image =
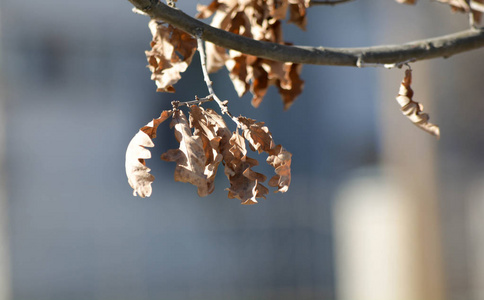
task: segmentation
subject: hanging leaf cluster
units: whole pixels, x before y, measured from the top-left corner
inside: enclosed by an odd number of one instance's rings
[[[276,192],[287,192],[291,181],[291,154],[280,145],[276,145],[269,130],[263,123],[244,117],[237,118],[242,128],[242,133],[230,131],[221,116],[211,109],[205,109],[194,104],[190,108],[188,120],[182,111],[177,108],[162,112],[160,117],[153,120],[145,126],[134,136],[129,145],[126,154],[126,172],[129,184],[134,189],[134,194],[143,197],[149,197],[152,192],[151,184],[154,180],[154,176],[150,172],[145,160],[151,158],[151,153],[146,147],[153,147],[157,129],[160,124],[171,117],[170,127],[174,130],[175,136],[179,144],[179,148],[169,150],[161,155],[162,160],[176,163],[174,174],[175,181],[186,182],[196,186],[198,195],[202,197],[209,195],[214,191],[214,183],[219,165],[223,163],[225,176],[229,179],[228,198],[238,198],[242,204],[256,204],[258,198],[265,198],[269,191],[263,184],[266,180],[266,176],[253,170],[258,164],[257,160],[248,156],[246,142],[253,151],[260,153],[265,151],[268,155],[267,163],[275,169],[275,175],[269,180],[268,185],[277,188]]]
[[[264,184],[274,188],[276,192],[287,192],[291,182],[291,153],[274,142],[271,132],[265,124],[243,116],[235,117],[228,110],[228,101],[222,101],[215,95],[208,73],[217,71],[225,67],[239,97],[252,93],[252,104],[255,108],[260,105],[270,86],[275,86],[280,94],[285,110],[289,108],[303,91],[304,83],[300,76],[302,65],[294,63],[274,61],[223,48],[209,42],[203,42],[200,36],[195,37],[170,25],[159,21],[151,20],[148,24],[152,34],[151,50],[145,52],[151,74],[159,92],[175,92],[175,85],[189,66],[196,51],[200,52],[204,80],[210,93],[204,100],[198,99],[184,103],[172,102],[173,109],[163,111],[160,116],[141,128],[128,145],[125,164],[128,181],[136,196],[147,197],[151,195],[154,178],[145,162],[152,157],[149,148],[154,147],[153,139],[160,124],[171,118],[170,125],[179,144],[178,149],[171,149],[161,155],[162,160],[175,163],[174,177],[175,181],[190,183],[196,187],[198,195],[202,197],[209,195],[214,191],[216,174],[221,164],[229,182],[228,197],[239,199],[242,204],[253,204],[268,194],[269,190]],[[210,26],[252,39],[283,45],[290,45],[283,39],[282,22],[292,23],[304,31],[307,24],[307,10],[311,4],[311,0],[213,0],[207,5],[197,5],[199,19],[211,19]],[[409,67],[401,83],[396,99],[402,112],[410,121],[421,129],[439,138],[440,128],[429,121],[429,115],[423,112],[423,105],[413,99],[412,72],[407,62],[397,62],[389,65],[400,67],[405,63]],[[455,11],[469,13],[472,26],[481,21],[484,0],[436,0],[448,5]],[[254,169],[260,162],[249,156],[248,148],[255,154],[266,153],[266,162],[275,170],[270,179]],[[216,100],[222,114],[201,106],[203,102]],[[224,113],[236,123],[235,131],[229,130],[223,118]],[[188,119],[180,108],[183,104],[189,107]],[[334,4],[348,1],[318,1],[319,4]],[[418,0],[395,0],[400,3],[415,4]],[[168,1],[173,8],[176,1]]]
[[[208,5],[197,5],[198,18],[204,18],[213,17],[210,25],[214,27],[260,41],[265,41],[280,44],[286,44],[283,39],[282,22],[287,18],[289,23],[293,23],[304,30],[307,22],[306,15],[306,10],[309,6],[308,0],[214,0]],[[302,65],[288,62],[278,62],[252,56],[234,50],[230,51],[206,41],[207,57],[207,67],[209,72],[215,72],[225,66],[228,70],[235,89],[240,97],[250,91],[252,95],[252,104],[255,108],[259,106],[271,85],[276,86],[286,109],[290,107],[298,95],[302,93],[304,82],[300,77]]]

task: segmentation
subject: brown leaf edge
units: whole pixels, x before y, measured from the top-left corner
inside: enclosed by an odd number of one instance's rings
[[[173,114],[170,127],[174,129],[175,136],[180,145],[178,149],[171,149],[161,155],[161,159],[167,161],[176,162],[174,177],[175,181],[182,182],[186,182],[190,183],[198,188],[198,195],[202,197],[206,196],[212,192],[207,176],[205,173],[206,160],[203,142],[201,137],[192,133],[187,119],[181,110],[176,109]]]
[[[125,166],[128,182],[133,189],[133,194],[135,197],[138,193],[142,198],[151,196],[152,190],[151,184],[154,180],[154,176],[149,173],[151,169],[146,166],[145,159],[151,158],[151,152],[144,147],[153,147],[154,145],[152,139],[156,138],[156,133],[158,126],[172,115],[172,110],[166,110],[161,113],[159,118],[153,120],[141,128],[138,132],[131,140],[127,148],[125,160]]]
[[[177,83],[181,78],[180,73],[185,72],[192,60],[194,54],[197,48],[197,43],[195,38],[188,34],[170,25],[162,24],[155,20],[150,20],[149,25],[153,38],[150,45],[152,49],[145,52],[148,63],[148,67],[152,73],[151,78],[156,84],[158,92],[175,92],[173,85]]]
[[[258,166],[258,161],[247,156],[246,139],[252,150],[260,153],[266,151],[269,155],[266,161],[275,168],[276,175],[271,178],[268,185],[279,188],[276,192],[286,192],[289,188],[291,177],[290,171],[291,154],[280,145],[275,145],[270,132],[263,122],[259,122],[242,116],[238,118],[243,129],[241,136],[238,131],[231,132],[226,125],[222,117],[212,110],[192,105],[189,114],[190,118],[189,123],[181,110],[163,111],[159,118],[154,119],[140,130],[131,141],[126,152],[126,172],[129,184],[134,190],[133,194],[142,197],[149,197],[152,191],[151,184],[154,180],[154,176],[149,173],[150,169],[146,166],[145,159],[151,158],[151,152],[144,147],[154,147],[152,139],[156,137],[156,132],[158,125],[172,116],[170,127],[174,128],[176,138],[180,144],[180,148],[169,150],[161,155],[162,160],[177,162],[174,177],[176,181],[191,183],[197,187],[199,196],[203,197],[213,192],[215,176],[220,162],[224,164],[225,174],[229,180],[228,197],[240,199],[241,204],[253,204],[258,203],[257,198],[265,198],[269,191],[262,183],[266,180],[266,175],[253,171],[251,167]]]
[[[287,192],[291,181],[291,167],[292,154],[280,145],[276,145],[268,128],[263,122],[257,122],[254,120],[240,116],[238,120],[242,127],[244,136],[248,141],[250,146],[253,151],[264,152],[268,153],[267,163],[273,167],[274,167],[276,175],[271,178],[268,184],[273,187],[277,187],[279,189],[275,192]]]
[[[266,176],[251,169],[253,167],[258,165],[258,161],[247,156],[247,151],[245,145],[245,139],[236,130],[232,135],[229,141],[230,148],[224,152],[225,173],[230,182],[230,186],[228,189],[228,198],[236,198],[241,200],[241,204],[248,205],[258,203],[257,198],[267,198],[264,196],[268,193],[268,189],[261,183],[266,180]]]
[[[398,95],[396,99],[401,108],[402,113],[414,124],[423,130],[433,135],[438,139],[440,138],[440,130],[438,126],[429,122],[429,115],[423,112],[423,105],[417,102],[412,99],[413,95],[413,90],[411,89],[412,75],[412,70],[408,68],[405,72],[405,76],[401,83]]]
[[[289,12],[289,18],[288,23],[294,23],[304,30],[306,25],[306,10],[309,6],[310,0],[259,1],[228,1],[214,0],[208,5],[197,5],[197,18],[207,18],[214,15],[211,26],[237,34],[243,35],[261,41],[267,41],[280,44],[290,44],[283,41],[281,21],[286,18],[287,12]],[[281,96],[284,105],[284,109],[288,109],[302,92],[304,87],[304,82],[300,77],[302,66],[298,64],[277,62],[246,55],[234,50],[230,50],[228,55],[225,49],[206,42],[207,64],[209,72],[215,72],[225,65],[229,72],[229,76],[239,97],[250,91],[252,95],[252,105],[257,108],[261,103],[269,87],[273,85],[277,87]]]

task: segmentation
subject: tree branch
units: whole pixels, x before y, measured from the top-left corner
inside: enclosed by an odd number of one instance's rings
[[[194,36],[202,32],[201,37],[205,40],[225,48],[236,50],[243,53],[272,60],[305,64],[348,66],[360,66],[366,64],[396,64],[411,60],[416,61],[442,57],[446,58],[456,54],[484,47],[484,29],[472,29],[440,37],[421,40],[399,45],[386,45],[361,48],[334,48],[299,46],[290,46],[259,41],[248,38],[215,28],[187,15],[181,11],[170,7],[157,0],[129,0],[137,9],[145,13],[152,18],[166,22]]]

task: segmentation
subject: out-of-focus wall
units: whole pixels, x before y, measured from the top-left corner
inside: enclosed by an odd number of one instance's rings
[[[155,93],[144,55],[151,41],[146,17],[133,14],[129,1],[69,1],[47,0],[38,2],[6,1],[1,2],[2,74],[5,84],[6,172],[12,293],[14,299],[289,299],[335,299],[337,285],[334,240],[333,206],[340,205],[340,195],[354,195],[344,188],[357,170],[369,166],[377,170],[387,167],[394,147],[421,165],[422,174],[430,174],[432,219],[441,215],[445,274],[445,289],[452,298],[459,293],[469,299],[473,291],[465,292],[474,278],[466,264],[468,224],[461,196],[466,190],[466,181],[481,169],[477,131],[467,130],[471,120],[479,124],[479,88],[477,77],[466,77],[468,69],[483,69],[469,62],[476,53],[414,65],[416,99],[424,103],[433,120],[441,125],[443,137],[438,143],[415,128],[402,116],[394,99],[404,71],[313,66],[304,66],[305,90],[288,112],[284,112],[277,92],[272,88],[258,110],[249,106],[250,97],[237,98],[225,70],[211,76],[220,98],[229,99],[231,112],[266,122],[276,140],[293,153],[293,182],[288,194],[274,195],[252,207],[240,206],[236,200],[226,199],[226,181],[220,173],[213,194],[201,200],[192,186],[173,182],[173,164],[160,161],[158,155],[170,148],[177,147],[167,124],[160,125],[149,165],[156,178],[151,199],[133,198],[124,173],[124,151],[129,141],[139,128],[169,106],[172,100],[189,100],[207,93],[196,58],[177,86],[175,95]],[[308,13],[308,31],[304,33],[290,25],[285,27],[286,40],[298,44],[351,47],[400,42],[447,33],[465,27],[465,16],[451,16],[446,6],[421,1],[417,7],[402,6],[392,1],[354,1],[344,5],[312,7]],[[418,243],[423,235],[414,236],[406,221],[396,224],[410,241]],[[399,207],[398,198],[383,200],[373,213]],[[179,0],[177,6],[194,15],[194,2]],[[457,92],[465,94],[469,102],[457,104]],[[438,18],[426,19],[431,8],[437,10]],[[385,133],[390,126],[395,140],[390,143]],[[391,166],[398,173],[402,165],[396,162]],[[385,250],[376,246],[366,248],[377,252]],[[430,150],[431,155],[422,157],[417,154]],[[399,143],[400,134],[407,142]],[[396,182],[404,190],[405,183]],[[259,170],[270,171],[265,165]]]

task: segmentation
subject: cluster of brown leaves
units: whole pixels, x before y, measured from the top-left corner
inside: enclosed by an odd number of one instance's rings
[[[257,40],[281,44],[287,44],[283,41],[281,21],[286,19],[289,12],[288,22],[296,24],[300,29],[305,29],[307,21],[306,16],[306,10],[309,6],[309,0],[214,0],[208,5],[197,5],[198,18],[207,18],[213,15],[211,26],[240,35]],[[253,94],[252,105],[257,108],[263,99],[270,85],[276,86],[282,98],[285,110],[289,108],[297,97],[302,91],[305,82],[300,78],[301,65],[287,62],[277,62],[248,55],[231,49],[227,54],[227,50],[211,43],[206,41],[207,67],[209,72],[214,72],[225,66],[228,70],[235,89],[240,97],[249,91]]]
[[[149,27],[153,36],[151,43],[152,50],[145,52],[148,60],[148,67],[152,73],[151,79],[155,81],[157,86],[157,91],[162,92],[175,92],[173,85],[181,79],[180,73],[185,71],[189,65],[196,50],[197,46],[196,40],[190,35],[169,25],[162,24],[152,19],[149,23]]]
[[[411,122],[423,130],[439,138],[440,136],[440,130],[438,126],[429,122],[429,117],[427,113],[423,113],[423,105],[417,102],[412,99],[413,95],[413,91],[411,88],[412,76],[411,69],[407,69],[405,73],[405,77],[401,83],[398,95],[396,99],[401,108],[402,113],[409,118]]]
[[[264,198],[269,190],[262,183],[266,180],[266,176],[251,169],[258,165],[258,161],[247,156],[246,140],[253,151],[268,153],[267,163],[274,168],[275,174],[268,182],[269,186],[276,187],[278,192],[287,192],[291,179],[291,154],[280,145],[276,145],[269,130],[263,123],[243,117],[237,118],[242,128],[242,135],[237,131],[231,132],[226,125],[222,117],[212,110],[193,105],[190,109],[188,121],[181,110],[177,109],[162,112],[161,116],[140,129],[130,142],[126,154],[126,172],[129,183],[134,191],[134,195],[138,194],[142,197],[149,197],[152,191],[151,184],[154,180],[154,176],[149,173],[150,169],[145,165],[145,160],[151,157],[150,151],[144,147],[154,147],[152,139],[156,137],[156,132],[158,125],[172,116],[170,127],[174,128],[175,136],[180,145],[178,149],[172,149],[162,154],[161,160],[176,162],[174,177],[175,181],[191,183],[197,187],[199,196],[206,196],[213,192],[216,173],[220,163],[224,164],[224,171],[229,180],[228,197],[240,199],[242,204],[252,204],[257,203],[257,198]]]
[[[470,1],[462,0],[436,0],[439,2],[450,5],[452,11],[457,12],[461,12],[468,13],[472,12],[472,16],[473,20],[475,23],[479,23],[481,19],[482,15],[482,13],[481,12],[471,8],[469,4]],[[407,4],[415,4],[417,0],[396,0],[397,2]],[[473,2],[480,3],[484,3],[484,0],[472,0]]]

